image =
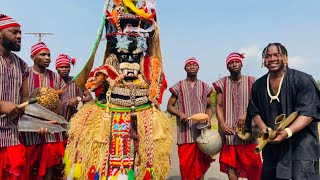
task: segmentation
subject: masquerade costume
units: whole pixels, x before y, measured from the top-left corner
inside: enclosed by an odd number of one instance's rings
[[[106,179],[166,179],[169,173],[170,167],[169,158],[172,142],[170,122],[166,115],[157,108],[161,102],[163,92],[167,86],[162,66],[162,59],[159,41],[159,31],[155,16],[155,3],[151,0],[143,1],[141,7],[137,8],[137,1],[125,0],[114,0],[112,5],[106,4],[106,21],[105,21],[107,44],[105,55],[104,65],[94,70],[86,85],[88,89],[95,91],[97,99],[85,104],[75,115],[71,120],[71,127],[69,131],[69,139],[64,160],[66,166],[65,171],[68,178],[93,179],[97,178]],[[83,82],[83,77],[77,76],[76,82]]]

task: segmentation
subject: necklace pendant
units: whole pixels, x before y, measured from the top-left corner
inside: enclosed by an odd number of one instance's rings
[[[276,96],[271,96],[270,99],[270,105],[273,101],[274,100],[278,100],[276,101],[280,102],[279,98]]]

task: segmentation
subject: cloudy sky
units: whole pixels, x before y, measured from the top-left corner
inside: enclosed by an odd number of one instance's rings
[[[164,69],[170,86],[180,80],[185,78],[186,74],[183,68],[185,60],[192,56],[196,57],[200,63],[199,78],[210,84],[218,78],[229,74],[225,65],[225,59],[228,54],[234,51],[247,54],[242,73],[259,77],[266,73],[266,69],[261,67],[261,50],[270,42],[279,42],[286,46],[289,56],[289,66],[306,72],[312,75],[316,80],[320,80],[319,64],[318,57],[319,53],[320,31],[320,1],[316,0],[303,1],[299,0],[263,0],[259,1],[249,0],[226,0],[222,1],[206,0],[202,1],[170,0],[157,1],[157,13],[160,26],[161,44],[163,56]],[[91,52],[100,23],[104,0],[56,0],[52,1],[34,0],[0,0],[0,12],[9,15],[21,23],[23,32],[49,32],[55,35],[45,36],[42,40],[50,47],[53,62],[60,53],[65,53],[77,59],[77,64],[71,73],[75,75],[82,69]],[[37,38],[32,35],[23,35],[22,50],[18,54],[32,66],[32,62],[29,57],[31,46],[37,42]],[[105,41],[102,41],[95,63],[95,67],[101,66]],[[164,99],[164,107],[170,94],[167,90]],[[54,61],[50,67],[54,70]]]

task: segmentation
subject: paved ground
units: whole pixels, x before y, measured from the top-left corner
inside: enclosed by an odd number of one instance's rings
[[[174,141],[171,154],[171,168],[170,177],[167,179],[170,180],[181,180],[179,166],[179,160],[177,152],[176,137],[176,127],[174,127],[174,131],[173,133],[174,137]],[[211,164],[211,166],[207,172],[205,176],[205,180],[228,180],[228,178],[226,174],[220,172],[219,163],[219,155],[217,155],[215,159],[217,160]],[[215,123],[216,125],[216,122],[213,122],[213,127]],[[176,124],[174,123],[173,123],[174,125]]]
[[[171,156],[171,163],[172,163],[171,167],[171,171],[170,176],[168,180],[181,180],[180,176],[179,163],[177,151],[177,147],[176,142],[175,142],[172,149]],[[226,180],[228,179],[226,174],[221,173],[219,170],[218,155],[215,162],[211,163],[211,167],[210,168],[207,172],[205,176],[205,180]],[[176,136],[175,139],[176,141]]]
[[[172,147],[171,158],[171,171],[168,180],[181,180],[179,166],[179,161],[177,152],[176,137],[176,129],[175,124],[173,121],[174,131],[173,133],[174,137],[174,142]],[[228,178],[226,174],[220,172],[219,168],[219,164],[218,159],[219,161],[219,155],[216,156],[216,161],[212,163],[211,162],[211,166],[207,172],[205,176],[205,180],[228,180]],[[212,127],[217,126],[217,124],[216,120],[213,120],[212,125],[214,126]],[[320,137],[320,122],[318,125],[319,135]],[[242,180],[243,180],[243,178],[239,178]]]

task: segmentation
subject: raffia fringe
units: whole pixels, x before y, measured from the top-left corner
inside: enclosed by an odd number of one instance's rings
[[[75,116],[71,120],[71,127],[69,131],[69,143],[66,150],[69,157],[67,161],[74,163],[79,163],[81,157],[82,172],[79,179],[84,180],[88,179],[88,171],[95,161],[93,151],[94,145],[96,142],[98,149],[98,155],[96,161],[96,168],[101,173],[102,164],[105,157],[106,151],[109,146],[110,145],[105,143],[105,139],[110,135],[110,116],[105,115],[105,110],[97,106],[94,101],[85,104]],[[170,165],[169,158],[171,151],[172,142],[173,142],[171,125],[170,121],[163,112],[155,110],[152,116],[152,111],[148,110],[153,119],[154,139],[155,149],[154,147],[153,175],[153,179],[165,179],[168,177],[170,170]],[[139,148],[139,157],[136,158],[135,167],[139,169],[139,173],[135,173],[135,179],[142,180],[146,172],[145,166],[147,162],[147,154],[146,154],[144,138],[145,133],[142,116],[141,112],[136,112],[138,119],[138,131],[140,139]],[[86,122],[85,114],[90,111],[92,111]],[[97,127],[97,123],[101,123],[98,131],[94,131],[95,127]],[[77,138],[79,138],[78,145],[75,146]],[[75,158],[77,149],[79,153]],[[108,169],[104,170],[107,174]],[[101,132],[100,128],[105,130]],[[140,162],[138,165],[138,158]]]

